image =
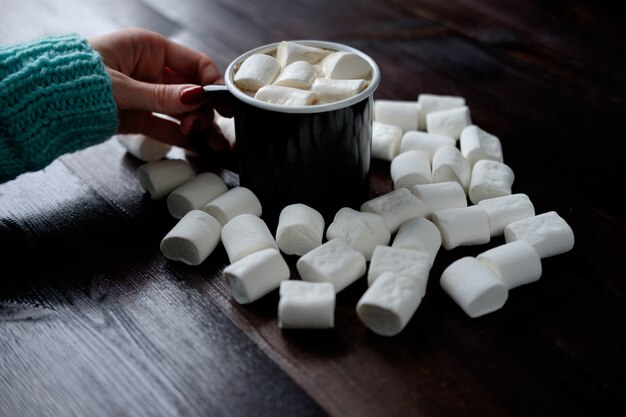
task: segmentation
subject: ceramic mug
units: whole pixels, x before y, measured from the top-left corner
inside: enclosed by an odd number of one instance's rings
[[[263,217],[275,220],[284,206],[294,203],[303,203],[319,210],[328,221],[339,208],[347,206],[358,208],[367,196],[370,162],[373,109],[373,94],[380,81],[380,72],[376,64],[370,57],[358,50],[342,44],[324,41],[300,40],[293,42],[324,49],[353,52],[365,59],[371,66],[371,79],[367,88],[355,96],[333,103],[294,107],[274,104],[255,99],[238,89],[233,82],[234,69],[252,54],[269,53],[277,49],[278,43],[268,44],[242,54],[229,65],[225,73],[225,85],[211,85],[204,87],[208,98],[218,101],[225,94],[234,97],[236,147],[238,156],[240,185],[248,188],[256,194],[263,207]]]

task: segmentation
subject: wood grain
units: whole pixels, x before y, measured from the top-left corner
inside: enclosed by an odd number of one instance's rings
[[[0,18],[1,43],[23,40],[46,33],[77,31],[89,36],[128,26],[144,26],[212,55],[221,68],[250,48],[284,39],[322,39],[348,43],[375,58],[383,75],[375,98],[413,100],[420,92],[465,96],[476,124],[501,137],[505,160],[517,176],[512,190],[528,194],[538,213],[555,210],[575,229],[576,245],[572,252],[544,260],[541,281],[512,290],[502,311],[470,320],[439,287],[440,272],[452,261],[503,243],[501,236],[483,246],[441,250],[431,273],[426,297],[404,332],[393,338],[377,337],[360,323],[353,309],[367,285],[362,279],[337,295],[336,329],[320,332],[282,331],[276,326],[276,292],[246,307],[232,301],[221,272],[228,261],[221,245],[201,266],[193,267],[166,261],[159,252],[159,241],[175,223],[162,202],[152,202],[141,190],[134,175],[140,162],[126,154],[115,140],[61,158],[46,169],[0,185],[0,364],[0,416],[79,415],[192,416],[196,415],[469,416],[555,416],[622,415],[626,412],[624,342],[626,287],[624,283],[626,232],[622,161],[618,148],[624,111],[624,65],[620,59],[626,33],[618,14],[605,2],[388,1],[218,0],[113,0],[105,4],[94,0],[68,4],[59,0],[24,2],[3,0]],[[232,159],[224,161],[193,161],[196,171],[217,171],[231,187],[239,182]],[[388,162],[372,161],[371,197],[391,190]],[[295,278],[296,258],[287,258]]]

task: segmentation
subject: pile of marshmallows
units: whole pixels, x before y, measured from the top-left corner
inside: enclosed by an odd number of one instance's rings
[[[166,258],[196,266],[208,257],[221,240],[231,262],[223,272],[235,300],[243,304],[252,302],[280,287],[278,322],[280,328],[330,328],[334,326],[335,295],[367,273],[368,288],[356,305],[357,315],[364,324],[378,335],[392,336],[401,332],[415,312],[425,294],[430,270],[441,245],[448,250],[458,246],[488,243],[491,237],[504,234],[505,244],[486,251],[476,257],[464,257],[449,265],[441,275],[440,285],[470,317],[478,317],[503,307],[511,288],[538,280],[542,271],[541,259],[569,251],[574,246],[574,235],[568,224],[554,211],[535,216],[534,206],[525,194],[512,194],[513,172],[503,161],[500,139],[471,124],[469,111],[463,98],[422,94],[417,101],[375,101],[372,152],[374,157],[390,161],[395,190],[363,203],[359,211],[346,207],[339,210],[326,230],[324,244],[324,218],[314,209],[300,203],[283,208],[274,236],[261,218],[262,208],[256,196],[245,187],[228,188],[218,175],[206,172],[194,176],[185,160],[162,160],[145,164],[138,169],[139,181],[153,199],[167,198],[169,212],[180,220],[161,242],[161,250]],[[281,253],[298,256],[297,269],[302,280],[290,280],[290,270]],[[141,147],[136,139],[131,142],[136,149]],[[141,142],[147,150],[149,142]],[[141,150],[133,153],[141,158]]]
[[[357,94],[368,86],[371,75],[371,68],[368,62],[357,54],[350,52],[338,52],[307,46],[298,43],[282,41],[277,47],[275,57],[267,54],[254,54],[245,59],[235,71],[234,82],[239,89],[252,95],[259,100],[275,104],[291,106],[304,106],[327,103],[345,99]]]

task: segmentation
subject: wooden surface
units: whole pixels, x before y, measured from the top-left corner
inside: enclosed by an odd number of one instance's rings
[[[382,69],[382,81],[375,98],[413,100],[419,92],[465,96],[475,123],[502,138],[505,160],[516,174],[513,190],[529,195],[538,213],[555,210],[573,227],[577,242],[572,252],[543,260],[542,280],[513,290],[502,311],[470,320],[439,287],[440,272],[452,261],[503,243],[500,237],[483,246],[441,250],[431,273],[426,297],[404,332],[393,338],[378,337],[360,324],[353,308],[366,287],[364,278],[338,295],[335,330],[281,332],[276,325],[276,292],[247,307],[233,303],[222,277],[226,256],[221,246],[198,268],[167,261],[159,252],[159,241],[175,223],[162,202],[152,202],[142,193],[134,174],[140,162],[125,153],[115,140],[61,158],[43,171],[24,175],[0,188],[0,416],[493,416],[556,416],[625,415],[626,376],[624,330],[626,326],[624,186],[622,142],[625,105],[624,25],[618,13],[603,2],[527,1],[421,1],[187,0],[32,1],[0,0],[0,42],[7,43],[50,33],[74,31],[90,36],[129,26],[143,26],[212,55],[222,70],[238,55],[254,47],[284,39],[324,39],[350,44],[372,56]],[[371,195],[390,191],[389,163],[374,161]],[[233,187],[238,175],[219,166],[199,164],[196,169],[218,171]]]

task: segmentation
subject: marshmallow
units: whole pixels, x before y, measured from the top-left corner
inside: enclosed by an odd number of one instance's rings
[[[278,306],[278,324],[279,328],[288,329],[325,329],[334,327],[334,313],[336,296],[334,287],[331,283],[323,282],[320,283],[291,280],[287,280],[280,283],[280,300]]]
[[[481,206],[471,206],[464,208],[453,208],[438,210],[432,213],[432,221],[439,229],[441,233],[443,247],[448,250],[452,249],[458,246],[476,245],[490,242],[490,230],[486,212]]]
[[[241,214],[252,214],[260,217],[262,213],[262,207],[260,202],[253,192],[244,187],[235,187],[211,201],[201,209],[214,216],[223,226],[235,217]]]
[[[419,103],[421,111],[420,114],[420,129],[425,130],[426,128],[426,115],[433,112],[461,107],[465,106],[465,99],[461,97],[441,95],[425,94],[419,94],[417,101]]]
[[[448,136],[455,139],[459,139],[462,131],[466,127],[471,124],[470,112],[467,106],[429,113],[426,117],[426,124],[428,133],[439,134],[439,135]]]
[[[252,214],[242,214],[235,217],[223,226],[221,233],[222,242],[231,263],[233,263],[251,254],[265,249],[272,248],[278,250],[278,247],[270,231],[264,221],[258,217]]]
[[[399,152],[402,135],[402,131],[399,127],[374,121],[372,131],[372,142],[371,157],[388,161],[391,161]]]
[[[235,145],[236,139],[236,135],[234,117],[224,117],[220,116],[217,112],[215,112],[214,121],[220,129],[225,138],[229,143],[231,147]]]
[[[133,134],[131,135],[117,135],[118,142],[133,156],[145,162],[157,161],[163,159],[170,150],[171,149],[171,145],[165,143],[149,137],[139,134]]]
[[[441,182],[454,181],[459,183],[465,191],[468,189],[470,180],[471,172],[470,164],[461,153],[459,149],[453,146],[443,146],[438,148],[433,158],[432,171],[432,182],[436,183]]]
[[[390,166],[391,177],[394,183],[394,189],[405,188],[409,189],[418,184],[427,184],[431,182],[431,167],[430,160],[427,154],[421,151],[411,150],[400,154],[393,159]]]
[[[282,41],[277,47],[276,58],[282,67],[285,67],[290,64],[297,61],[305,61],[311,64],[315,64],[330,53],[330,51],[314,47],[306,46],[298,43]]]
[[[381,245],[376,247],[372,256],[367,275],[369,287],[385,272],[391,272],[411,278],[417,285],[422,297],[425,293],[431,266],[430,259],[430,255],[426,252],[407,249],[395,248]]]
[[[295,61],[285,67],[274,82],[274,85],[309,90],[316,76],[315,70],[307,61]]]
[[[280,214],[276,234],[276,240],[279,248],[285,253],[289,255],[296,255],[300,256],[321,245],[323,237],[325,222],[321,214],[316,210],[306,205],[298,203],[286,206],[282,210]]]
[[[555,212],[551,211],[546,213],[513,222],[507,225],[504,230],[504,235],[506,243],[520,240],[524,241],[533,247],[540,257],[544,258],[560,254],[567,252],[573,248],[575,241],[573,231],[566,221]]]
[[[168,210],[173,217],[180,219],[188,212],[195,209],[200,209],[212,200],[228,191],[227,187],[223,180],[216,174],[209,172],[198,174],[198,175],[191,180],[178,187],[170,193],[167,199]]]
[[[513,194],[505,196],[492,198],[479,201],[477,205],[485,209],[487,213],[490,229],[490,233],[492,237],[502,235],[506,226],[515,221],[534,216],[535,212],[534,206],[528,197],[524,194]]]
[[[332,79],[362,79],[369,78],[371,71],[371,67],[368,62],[357,54],[350,52],[335,52],[325,58],[322,63],[325,76]]]
[[[472,319],[492,312],[502,308],[508,297],[508,291],[505,285],[483,264],[474,257],[464,257],[450,264],[443,272],[440,281],[441,286],[444,290]]]
[[[326,234],[327,240],[336,239],[340,239],[344,241],[353,249],[363,254],[366,260],[370,259],[374,250],[377,245],[386,245],[389,243],[391,234],[387,228],[383,219],[380,215],[373,213],[366,213],[357,211],[347,207],[344,207],[337,212],[332,223],[328,227]]]
[[[227,266],[224,270],[224,276],[233,297],[239,304],[248,304],[258,299],[279,287],[282,281],[289,279],[290,273],[289,267],[278,251],[279,250],[269,248],[253,253]]]
[[[402,224],[397,233],[393,241],[392,247],[395,248],[426,252],[429,256],[429,267],[432,267],[433,264],[442,242],[441,234],[438,228],[430,221],[422,217],[416,217]]]
[[[313,104],[317,102],[318,98],[316,94],[312,92],[295,88],[278,86],[276,85],[267,85],[260,88],[255,95],[255,98],[262,101],[274,104],[293,106],[304,106]]]
[[[220,241],[220,235],[222,227],[218,221],[210,215],[200,210],[192,210],[186,214],[162,240],[160,246],[160,250],[166,258],[175,261],[179,261],[189,265],[199,265],[210,255]]]
[[[512,192],[511,188],[514,181],[514,174],[510,167],[502,163],[488,160],[479,160],[473,165],[468,193],[471,202],[476,205],[480,200],[508,195]]]
[[[418,184],[411,188],[411,192],[427,206],[428,210],[426,217],[429,217],[434,211],[447,208],[458,208],[467,207],[467,200],[466,195],[461,185],[455,181],[449,181],[430,184]]]
[[[422,299],[421,293],[412,279],[392,272],[385,272],[366,291],[357,304],[356,310],[359,318],[367,327],[378,335],[387,336],[393,336],[401,332],[407,324],[417,309]]]
[[[239,89],[250,91],[257,91],[262,87],[272,83],[281,70],[281,65],[277,60],[270,56],[265,54],[253,54],[246,58],[241,64],[234,76],[234,82]]]
[[[374,100],[374,121],[399,127],[404,131],[417,130],[418,126],[418,121],[419,107],[416,101],[412,101],[378,100]]]
[[[340,80],[325,78],[316,78],[312,86],[312,91],[316,94],[320,101],[327,102],[342,100],[353,96],[364,90],[367,86],[368,82],[362,79],[348,80]]]
[[[355,281],[365,273],[366,269],[366,261],[364,256],[350,247],[347,243],[340,239],[332,239],[320,246],[308,252],[298,259],[296,266],[302,280],[312,282],[329,282],[333,284],[336,292],[340,291]]]
[[[430,160],[432,160],[436,151],[441,147],[446,145],[455,146],[456,141],[450,137],[432,134],[416,131],[409,131],[405,132],[400,145],[400,154],[412,150],[416,150],[424,152],[428,155]]]
[[[536,251],[524,241],[516,241],[493,248],[478,255],[477,259],[490,269],[504,284],[508,290],[518,286],[536,281],[541,277],[542,267],[540,258]]]
[[[369,212],[379,214],[383,219],[388,229],[391,233],[395,233],[402,223],[413,218],[423,216],[428,212],[427,206],[416,197],[406,188],[400,188],[398,189],[365,202],[361,205],[360,210],[364,212]]]
[[[495,136],[481,129],[475,125],[470,125],[462,130],[460,140],[460,146],[461,152],[472,166],[479,160],[487,159],[499,162],[503,162],[503,155],[500,140]]]
[[[192,170],[187,160],[175,159],[173,160],[163,160],[150,162],[140,166],[137,171],[139,182],[143,189],[148,192],[153,200],[161,199],[165,197],[172,191],[192,178]]]

